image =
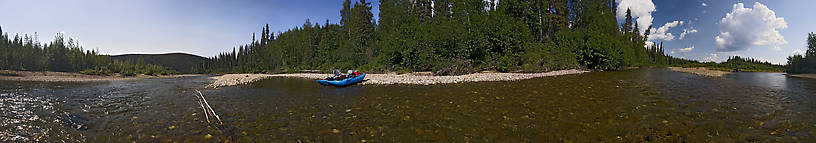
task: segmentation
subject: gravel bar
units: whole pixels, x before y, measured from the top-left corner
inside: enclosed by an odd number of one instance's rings
[[[673,67],[669,67],[669,69],[678,72],[682,72],[695,74],[704,76],[717,77],[721,77],[726,74],[730,74],[731,72],[722,71],[712,70],[703,67],[693,68]]]
[[[469,82],[498,81],[514,81],[542,77],[575,74],[582,74],[590,71],[572,69],[570,70],[561,70],[542,73],[477,73],[465,75],[453,76],[433,76],[413,74],[367,74],[364,81],[359,84],[366,85],[379,85],[402,84],[420,85],[447,84]],[[273,77],[291,77],[313,79],[322,79],[331,76],[331,74],[298,73],[296,74],[228,74],[220,76],[210,77],[214,81],[206,87],[216,88],[219,87],[239,85],[251,83],[263,79]]]

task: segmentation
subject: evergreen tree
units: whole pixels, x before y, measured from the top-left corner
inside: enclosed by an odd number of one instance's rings
[[[307,20],[304,24],[273,36],[268,27],[263,26],[259,44],[244,45],[238,53],[224,53],[212,58],[210,62],[200,65],[209,72],[245,72],[249,71],[282,72],[305,69],[358,68],[379,71],[435,71],[440,74],[461,74],[485,70],[512,71],[542,71],[581,67],[585,68],[613,70],[622,67],[660,65],[667,63],[695,63],[691,61],[665,56],[661,42],[645,48],[651,28],[641,35],[631,15],[631,9],[627,9],[627,17],[622,26],[617,22],[615,16],[615,1],[539,0],[508,0],[500,2],[479,0],[381,0],[378,22],[374,23],[370,3],[365,0],[354,1],[345,0],[340,11],[341,18],[338,24],[313,24]]]
[[[816,33],[815,35],[812,31],[811,33],[808,33],[807,42],[806,40],[807,44],[806,57],[808,58],[812,58],[816,59]]]
[[[632,24],[633,18],[631,14],[631,9],[627,8],[624,22],[623,26],[622,31],[627,32],[632,31]]]

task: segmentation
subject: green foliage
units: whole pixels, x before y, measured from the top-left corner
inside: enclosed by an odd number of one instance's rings
[[[113,72],[118,73],[125,71],[134,71],[142,66],[150,66],[152,65],[141,64],[123,63],[117,60],[113,60],[107,55],[103,55],[94,50],[84,50],[75,39],[69,38],[66,40],[62,34],[57,34],[54,41],[43,44],[33,38],[34,37],[29,35],[9,37],[7,34],[0,32],[0,69],[30,71],[47,71],[70,72],[79,72],[83,74],[96,75],[109,75]],[[176,73],[162,67],[155,70],[169,74]]]
[[[716,67],[724,70],[740,72],[740,71],[753,72],[782,72],[785,66],[779,65],[775,65],[768,62],[764,62],[749,58],[742,58],[738,56],[734,56],[729,58],[726,62],[721,63],[715,66]]]
[[[355,69],[371,72],[435,71],[436,75],[450,75],[465,74],[484,70],[537,72],[563,69],[578,68],[611,70],[632,66],[662,66],[685,61],[664,55],[661,45],[646,46],[646,35],[640,35],[637,29],[632,29],[632,18],[623,26],[618,25],[613,1],[579,1],[557,0],[541,1],[503,0],[499,3],[492,3],[479,0],[380,0],[380,15],[377,23],[373,22],[370,3],[364,0],[357,1],[345,0],[340,11],[341,17],[339,24],[332,24],[327,20],[323,25],[306,21],[303,25],[275,35],[268,32],[268,27],[262,28],[260,41],[256,41],[253,35],[251,43],[237,47],[231,52],[222,53],[197,66],[195,71],[205,73],[294,72],[305,69],[329,70],[334,69]]]
[[[159,65],[167,68],[171,70],[178,71],[184,73],[197,73],[192,70],[194,69],[207,59],[196,55],[181,53],[169,53],[165,54],[130,54],[110,56],[112,60],[127,61],[133,63],[148,64]]]
[[[101,69],[87,69],[79,72],[80,74],[91,75],[97,75],[106,76],[111,75],[111,72],[109,70]]]
[[[14,72],[5,70],[0,70],[0,76],[20,76],[20,75]]]
[[[816,34],[812,33],[808,33],[807,41],[807,50],[804,56],[800,55],[796,55],[788,57],[787,61],[788,59],[786,71],[788,73],[800,74],[801,73],[816,73]]]
[[[134,76],[137,74],[131,71],[125,71],[127,72],[122,72],[121,74],[122,76],[126,76],[131,77],[129,76]]]

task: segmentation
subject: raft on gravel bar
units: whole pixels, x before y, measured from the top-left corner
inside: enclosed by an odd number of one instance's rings
[[[322,85],[329,86],[335,86],[339,87],[352,85],[357,83],[362,82],[365,77],[365,73],[361,74],[357,74],[359,73],[355,70],[349,70],[349,72],[345,74],[340,73],[340,72],[336,70],[334,71],[335,75],[336,76],[325,78],[327,79],[318,80],[316,81]]]

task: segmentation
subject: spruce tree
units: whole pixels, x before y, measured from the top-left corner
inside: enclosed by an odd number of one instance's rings
[[[816,33],[815,35],[812,31],[811,33],[808,33],[807,41],[807,45],[806,58],[809,58],[816,59]],[[816,63],[812,63],[814,64],[816,64]]]
[[[643,40],[644,41],[648,42],[648,38],[650,34],[652,28],[651,24],[645,31],[644,33]]]
[[[627,32],[633,31],[632,30],[632,24],[633,18],[631,14],[631,9],[627,8],[624,22],[623,26],[622,31]]]

